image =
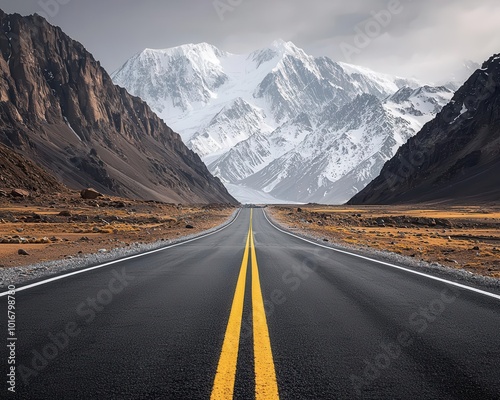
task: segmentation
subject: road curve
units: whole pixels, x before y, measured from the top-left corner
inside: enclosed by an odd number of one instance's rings
[[[279,231],[267,221],[262,209],[243,209],[232,225],[212,235],[174,247],[30,288],[15,294],[15,352],[2,345],[2,376],[7,376],[9,355],[15,354],[16,367],[15,394],[4,377],[0,398],[41,399],[206,399],[215,398],[258,399],[274,398],[289,399],[413,398],[426,399],[500,399],[500,299],[365,259],[319,247]],[[7,311],[8,295],[0,298],[0,320],[4,337],[8,337]]]

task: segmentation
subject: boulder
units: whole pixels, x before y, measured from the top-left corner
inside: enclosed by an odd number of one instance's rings
[[[102,197],[103,195],[94,189],[90,188],[82,190],[80,194],[82,199],[90,200],[94,200],[98,198],[98,197]]]
[[[11,196],[13,197],[20,198],[29,197],[30,193],[28,191],[21,189],[13,189],[11,192]]]

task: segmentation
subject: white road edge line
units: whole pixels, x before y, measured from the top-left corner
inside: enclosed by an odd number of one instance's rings
[[[274,224],[267,216],[266,212],[263,209],[263,214],[270,225],[279,231],[288,235],[299,239],[314,245],[336,252],[348,255],[373,262],[410,273],[428,278],[433,280],[438,281],[457,287],[484,295],[495,299],[500,301],[500,295],[489,292],[458,283],[409,269],[389,263],[381,261],[371,258],[331,247],[325,246],[310,240],[301,237],[281,229]]]
[[[241,207],[233,220],[228,224],[219,229],[204,235],[178,243],[157,249],[112,261],[106,263],[72,272],[66,274],[60,275],[38,282],[14,289],[16,293],[22,291],[39,286],[69,277],[105,267],[123,262],[129,260],[160,252],[168,249],[186,244],[212,235],[221,232],[233,224],[237,219],[241,211]],[[0,293],[0,297],[4,297],[8,295],[10,291]]]

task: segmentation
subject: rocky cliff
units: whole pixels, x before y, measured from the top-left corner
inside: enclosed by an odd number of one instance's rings
[[[425,201],[500,202],[500,54],[492,57],[477,70],[457,92],[449,104],[414,137],[410,139],[384,167],[380,175],[361,192],[351,200],[349,204],[381,204],[421,202]]]
[[[179,136],[151,111],[147,104],[113,84],[108,74],[85,48],[39,16],[7,15],[0,10],[0,141],[50,171],[69,187],[78,188],[92,186],[106,194],[183,203],[235,202],[218,179],[213,177],[197,155],[186,147]]]

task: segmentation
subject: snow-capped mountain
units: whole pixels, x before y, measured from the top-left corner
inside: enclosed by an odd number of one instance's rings
[[[241,183],[250,187],[259,187],[276,197],[298,201],[332,203],[343,203],[370,183],[373,177],[406,141],[420,130],[423,125],[448,101],[452,94],[448,89],[424,87],[416,89],[405,87],[383,101],[373,95],[365,94],[361,95],[337,111],[328,110],[320,115],[320,122],[314,127],[304,122],[298,130],[306,135],[297,145],[291,144],[292,148],[257,172],[243,179]],[[245,141],[234,148],[228,155],[234,155],[239,148],[245,148]],[[210,168],[224,177],[223,171],[212,164]]]
[[[115,83],[124,87],[144,100],[181,135],[190,148],[200,154],[211,170],[233,189],[239,185],[252,190],[260,190],[275,198],[292,201],[345,202],[376,177],[387,160],[449,101],[453,93],[444,87],[435,88],[423,85],[417,81],[380,74],[364,68],[335,62],[326,57],[314,58],[289,42],[278,40],[266,48],[247,55],[236,55],[224,52],[208,44],[187,45],[165,50],[146,50],[132,58],[112,76]]]

